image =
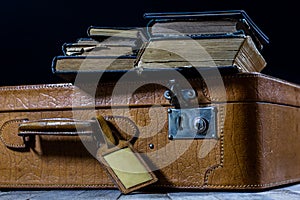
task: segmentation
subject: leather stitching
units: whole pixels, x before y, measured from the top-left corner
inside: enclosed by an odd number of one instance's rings
[[[16,86],[12,86],[0,87],[0,91],[10,91],[14,90],[35,89],[53,88],[71,88],[72,86],[72,84],[67,83],[65,84],[48,84],[36,85],[32,85]]]
[[[300,179],[290,179],[292,180],[273,182],[264,184],[234,185],[215,185],[211,184],[205,185],[193,185],[189,186],[173,184],[174,185],[166,184],[157,184],[149,186],[150,187],[167,187],[190,188],[209,188],[207,187],[214,188],[229,188],[238,189],[249,188],[266,187],[279,186],[277,185],[287,184],[299,181]],[[111,187],[115,188],[116,187],[112,184],[63,184],[0,184],[0,186],[13,187],[27,187],[25,186],[32,187],[59,187],[67,188],[70,187]]]
[[[225,188],[242,189],[249,188],[266,187],[271,187],[286,184],[293,183],[299,181],[300,179],[292,179],[290,180],[274,182],[263,184],[258,184],[240,185],[233,185],[227,184],[229,185],[216,185],[212,184],[204,185],[193,185],[189,186],[179,185],[173,184],[175,185],[165,185],[161,184],[157,185],[157,184],[150,187],[171,187],[188,188],[217,188],[215,189],[220,188],[218,189]]]
[[[63,84],[50,84],[34,85],[14,86],[6,86],[0,87],[0,91],[22,90],[27,89],[33,89],[52,88],[70,88],[75,86],[70,83],[67,83]],[[265,78],[275,80],[278,82],[282,83],[287,84],[294,87],[299,87],[299,85],[295,84],[282,80],[278,78],[271,77],[267,75],[259,73],[253,73],[245,73],[241,74],[229,75],[222,76],[223,79],[229,79],[246,78],[265,77]],[[111,82],[107,82],[105,83],[101,83],[101,85],[106,86],[112,86],[116,84]],[[143,83],[143,81],[139,81],[141,82],[131,82],[134,83]],[[199,81],[199,79],[198,79],[192,79],[190,80]],[[161,83],[164,81],[157,81],[157,83]]]
[[[10,124],[14,123],[18,123],[26,121],[26,119],[13,119],[15,120],[6,121],[2,126],[0,130],[0,140],[8,147],[17,148],[21,148],[19,147],[24,148],[25,146],[25,144],[22,145],[8,144],[3,137],[3,132],[4,128],[8,126]]]
[[[131,121],[120,116],[105,116],[105,119],[109,121],[114,121],[112,120],[119,121],[117,120],[122,121],[123,121],[127,123],[131,128],[137,132],[138,132],[137,127],[136,128],[134,124],[133,126],[133,122],[131,122]]]
[[[0,87],[0,91],[4,91],[9,90],[7,91],[14,90],[35,89],[52,88],[68,88],[75,87],[71,84],[67,84],[69,83],[65,84],[52,84],[34,85],[15,86],[8,86]],[[231,79],[242,78],[261,77],[265,77],[269,78],[266,75],[253,73],[254,74],[238,74],[234,76],[230,75],[226,76],[222,76],[223,79]],[[99,85],[108,86],[113,86],[116,84],[113,82],[104,82],[106,83],[102,83]],[[131,82],[131,84],[133,84],[140,83],[138,84],[145,83],[149,83],[145,81],[139,81],[137,82]],[[196,81],[203,80],[200,78],[194,78],[189,80],[193,81]],[[156,81],[156,83],[162,83],[167,81]],[[214,79],[212,76],[212,78],[208,77],[208,79]],[[130,82],[127,83],[130,84]]]
[[[208,101],[211,101],[211,97],[208,91],[207,85],[206,84],[204,80],[202,78],[201,80],[201,86],[203,95],[206,97]]]
[[[220,163],[216,165],[211,167],[205,172],[204,179],[204,185],[208,185],[208,181],[209,177],[213,172],[215,170],[219,168],[223,167],[224,161],[224,130],[223,132],[224,126],[223,128],[224,120],[224,107],[222,106],[221,105],[219,109],[220,115],[220,121],[219,125],[220,129]]]
[[[49,187],[61,187],[65,188],[74,187],[114,187],[114,188],[116,187],[112,184],[0,184],[0,186],[18,187]]]
[[[247,188],[264,187],[269,187],[281,185],[286,184],[293,183],[299,181],[300,179],[290,179],[290,180],[274,182],[263,184],[256,184],[240,185],[217,185],[211,184],[206,186],[212,187],[219,188]]]

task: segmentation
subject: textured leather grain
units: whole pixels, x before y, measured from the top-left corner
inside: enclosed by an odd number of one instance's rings
[[[161,187],[178,188],[211,189],[261,189],[300,181],[300,156],[298,152],[298,145],[300,141],[300,132],[299,128],[300,116],[300,87],[296,85],[256,73],[223,76],[226,93],[226,97],[216,95],[220,89],[217,84],[209,89],[203,81],[199,79],[191,80],[191,84],[197,90],[199,106],[217,106],[217,128],[218,139],[190,140],[168,140],[167,108],[172,107],[164,97],[165,87],[155,84],[149,84],[135,91],[134,95],[128,95],[125,89],[130,87],[130,82],[124,86],[124,92],[118,96],[119,104],[111,104],[111,99],[114,83],[104,83],[98,87],[97,95],[93,97],[86,91],[70,84],[34,85],[6,87],[0,87],[0,188],[115,188],[113,183],[97,160],[92,156],[97,144],[92,140],[84,138],[84,143],[79,136],[72,137],[66,136],[52,136],[38,135],[27,147],[18,134],[18,125],[26,120],[30,121],[53,118],[75,118],[79,120],[89,120],[95,115],[110,116],[118,114],[120,118],[130,116],[134,124],[128,125],[126,130],[120,130],[127,138],[139,126],[138,137],[132,144],[137,151],[144,154],[151,164],[160,168],[154,172],[158,178],[157,182],[150,187],[154,188]],[[117,118],[109,120],[113,126],[123,121]],[[153,129],[144,129],[151,124]],[[166,162],[173,157],[175,162]],[[93,150],[87,150],[85,145],[89,146]],[[112,106],[116,111],[112,111]]]

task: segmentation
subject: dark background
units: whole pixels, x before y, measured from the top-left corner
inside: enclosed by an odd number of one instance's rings
[[[266,1],[244,0],[235,1],[227,0],[209,0],[205,1],[197,0],[193,1],[189,0],[183,0],[179,1],[175,0],[166,1],[162,0],[142,1],[116,1],[112,0],[104,1],[84,1],[74,0],[70,1],[56,0],[50,0],[36,1],[32,0],[22,1],[12,0],[1,2],[0,7],[1,43],[0,54],[1,62],[0,85],[9,85],[51,83],[61,80],[54,76],[51,71],[51,63],[54,56],[61,55],[61,47],[64,42],[74,42],[81,37],[86,37],[87,28],[92,25],[99,26],[112,26],[119,27],[130,26],[130,27],[139,26],[144,27],[148,21],[143,18],[143,14],[147,12],[203,11],[224,10],[233,10],[244,9],[256,24],[270,39],[270,45],[263,51],[263,55],[268,63],[267,67],[261,72],[263,73],[300,84],[299,74],[298,70],[299,66],[298,57],[300,56],[297,49],[299,45],[297,29],[299,16],[297,1],[285,0],[287,1]]]

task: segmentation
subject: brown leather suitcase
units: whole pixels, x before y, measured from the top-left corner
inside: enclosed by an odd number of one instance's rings
[[[97,139],[91,136],[93,132],[92,124],[96,116],[103,116],[113,131],[118,132],[124,140],[129,141],[154,173],[157,178],[156,182],[147,187],[151,189],[164,188],[190,189],[264,189],[300,181],[300,157],[299,153],[300,135],[300,86],[259,73],[223,74],[218,85],[215,77],[201,78],[192,78],[187,81],[168,78],[148,81],[132,79],[119,85],[115,82],[100,82],[94,92],[89,84],[58,84],[11,86],[0,87],[0,188],[116,188],[114,182],[97,159],[96,153],[99,146]]]

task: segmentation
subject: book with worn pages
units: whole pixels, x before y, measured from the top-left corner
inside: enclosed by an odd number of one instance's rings
[[[190,36],[188,37],[198,36],[211,38],[222,37],[233,37],[245,35],[249,35],[253,40],[259,50],[262,50],[269,42],[268,38],[252,20],[247,14],[244,10],[232,10],[230,11],[218,11],[196,12],[179,12],[169,13],[171,12],[163,13],[145,13],[144,17],[149,20],[147,27],[148,27],[148,33],[150,37],[161,37],[173,35],[174,36]]]
[[[122,27],[106,27],[92,26],[87,29],[87,36],[79,39],[73,43],[65,43],[62,47],[63,54],[54,58],[52,65],[52,72],[64,78],[76,76],[78,72],[92,73],[99,72],[125,72],[130,70],[145,71],[152,71],[169,68],[182,70],[190,68],[205,69],[216,67],[221,70],[224,68],[232,68],[238,72],[260,72],[265,68],[267,63],[262,54],[263,48],[269,42],[267,37],[254,23],[244,11],[220,11],[216,12],[171,13],[146,13],[144,16],[148,21],[146,28]]]
[[[137,59],[138,52],[146,42],[146,37],[141,29],[110,28],[106,27],[97,27],[91,26],[88,30],[88,37],[79,38],[76,42],[70,43],[64,43],[62,46],[63,55],[56,56],[53,61],[52,65],[52,69],[55,74],[59,74],[63,77],[68,76],[69,73],[74,74],[78,72],[91,72],[107,70],[118,70],[129,69],[133,67]]]
[[[137,67],[146,68],[164,68],[195,67],[221,67],[232,66],[243,72],[253,71],[260,72],[266,65],[266,61],[255,46],[250,36],[243,37],[223,38],[210,39],[208,38],[200,39],[176,38],[158,38],[150,41],[141,56]]]

